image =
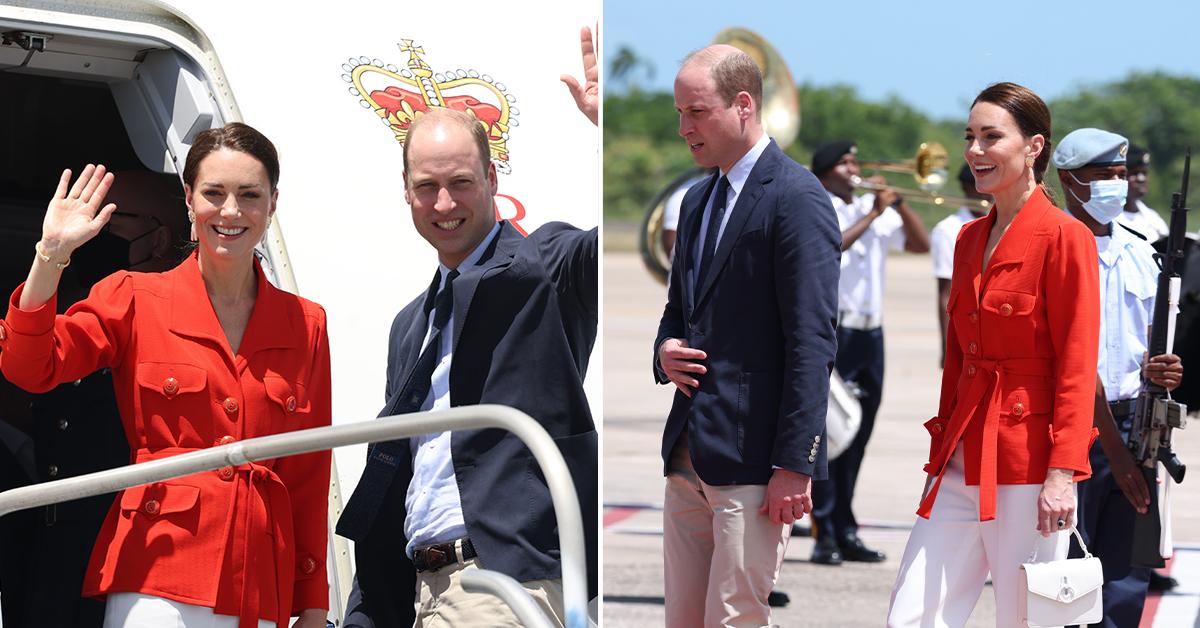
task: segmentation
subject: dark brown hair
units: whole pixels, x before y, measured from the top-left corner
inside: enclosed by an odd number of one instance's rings
[[[1026,138],[1041,134],[1045,141],[1041,152],[1036,159],[1033,168],[1036,182],[1042,187],[1044,193],[1053,201],[1053,197],[1043,180],[1051,156],[1052,136],[1050,111],[1042,99],[1026,87],[1010,82],[999,82],[991,85],[981,91],[972,103],[972,107],[982,102],[993,104],[1005,110],[1012,116],[1021,132]]]
[[[227,149],[245,153],[258,160],[264,167],[267,172],[272,192],[276,189],[280,173],[278,154],[275,147],[267,137],[252,127],[241,122],[232,122],[220,128],[208,129],[198,134],[187,155],[183,175],[184,182],[189,186],[194,186],[200,164],[207,155],[222,149]]]
[[[403,149],[403,164],[406,172],[409,168],[409,145],[417,130],[427,124],[431,124],[437,121],[447,121],[457,124],[472,134],[473,139],[480,154],[483,174],[487,174],[491,162],[489,140],[487,131],[479,119],[472,113],[455,110],[442,107],[436,107],[418,117],[410,124]]]

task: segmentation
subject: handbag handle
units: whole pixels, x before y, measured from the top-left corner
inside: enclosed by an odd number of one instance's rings
[[[1092,556],[1085,543],[1076,525],[1072,525],[1070,529],[1084,553],[1083,559],[1090,559]],[[1038,544],[1035,544],[1033,549],[1027,560],[1025,562],[1030,563],[1034,562],[1037,554]],[[1040,536],[1040,533],[1034,533]]]

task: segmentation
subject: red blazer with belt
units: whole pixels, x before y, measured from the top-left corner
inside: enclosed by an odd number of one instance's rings
[[[938,415],[925,424],[931,436],[930,458],[924,470],[938,479],[922,502],[917,514],[928,518],[949,459],[960,442],[964,452],[967,485],[980,485],[980,520],[994,519],[997,484],[1042,484],[1050,467],[1072,469],[1077,481],[1091,476],[1087,453],[1093,438],[1092,423],[1100,318],[1097,256],[1094,237],[1082,223],[1052,205],[1039,188],[1031,195],[996,246],[986,269],[982,268],[983,254],[997,211],[964,226],[955,246],[946,352]]]
[[[175,269],[162,274],[119,272],[97,283],[88,298],[56,317],[54,299],[36,310],[24,311],[17,307],[23,285],[13,295],[6,320],[0,321],[0,368],[10,381],[32,392],[42,392],[103,367],[112,367],[115,393],[134,462],[142,462],[243,439],[330,424],[331,416],[329,348],[323,308],[272,286],[256,263],[258,290],[253,312],[237,354],[232,353],[206,293],[195,254]],[[212,608],[219,614],[240,616],[245,627],[261,619],[280,622],[304,608],[327,608],[326,547],[330,455],[328,451],[226,468],[126,490],[113,505],[97,539],[84,584],[84,595],[139,592]]]

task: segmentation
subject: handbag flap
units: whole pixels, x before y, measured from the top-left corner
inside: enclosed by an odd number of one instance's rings
[[[1038,563],[1023,563],[1022,568],[1026,573],[1026,580],[1029,593],[1066,603],[1091,593],[1103,585],[1103,567],[1098,557],[1070,559]]]

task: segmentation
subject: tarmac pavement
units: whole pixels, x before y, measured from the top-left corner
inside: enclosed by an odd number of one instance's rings
[[[865,544],[888,553],[888,561],[877,564],[846,563],[836,568],[809,563],[813,540],[793,536],[776,589],[787,593],[791,600],[787,607],[774,609],[773,622],[778,626],[819,627],[883,626],[892,586],[925,478],[921,468],[928,455],[928,436],[921,424],[935,413],[941,369],[935,288],[928,255],[892,255],[888,261],[885,301],[886,374],[883,402],[862,469],[854,506]],[[663,624],[661,546],[663,483],[659,454],[662,426],[671,402],[673,387],[654,385],[651,370],[652,346],[666,291],[645,271],[636,252],[622,250],[629,234],[605,225],[603,332],[604,346],[603,448],[604,498],[603,570],[604,626],[648,627]],[[1175,539],[1189,560],[1174,562],[1200,565],[1200,495],[1186,484],[1173,490]],[[1186,586],[1162,606],[1183,609],[1152,624],[1144,619],[1143,626],[1193,626],[1200,601],[1199,570],[1180,575]],[[994,626],[994,603],[988,586],[981,596],[969,626]],[[1183,461],[1200,464],[1200,438],[1184,431],[1176,441],[1176,450]]]

